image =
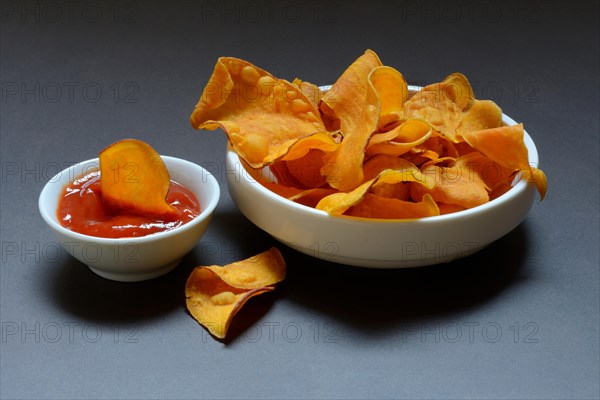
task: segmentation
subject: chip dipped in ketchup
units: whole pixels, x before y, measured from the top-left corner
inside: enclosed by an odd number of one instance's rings
[[[76,179],[65,187],[62,193],[57,210],[58,219],[61,225],[76,232],[92,236],[109,238],[139,237],[174,229],[187,223],[200,214],[200,204],[196,196],[189,189],[171,179],[166,201],[175,209],[173,213],[158,215],[138,213],[134,210],[129,210],[116,207],[102,197],[100,171],[95,171]]]

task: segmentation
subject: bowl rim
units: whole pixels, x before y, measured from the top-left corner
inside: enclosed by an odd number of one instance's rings
[[[522,178],[522,173],[518,174],[513,181],[514,184],[512,188],[498,197],[484,204],[468,209],[448,214],[418,218],[394,219],[370,218],[342,215],[331,215],[325,211],[306,206],[288,199],[273,192],[262,185],[246,170],[237,153],[228,147],[226,159],[239,167],[245,176],[239,181],[245,181],[247,185],[265,196],[270,200],[316,218],[330,218],[340,222],[344,221],[367,225],[376,224],[431,224],[448,222],[480,215],[499,205],[509,202],[526,191],[531,183]],[[529,165],[539,167],[539,157],[537,149],[533,140],[524,129],[524,142],[528,151]],[[503,113],[502,122],[507,125],[517,125],[516,121]],[[409,86],[409,91],[421,87],[415,86]],[[321,86],[321,90],[330,86]]]
[[[217,206],[220,196],[220,188],[217,180],[212,174],[201,166],[193,162],[181,158],[163,155],[159,156],[164,160],[162,161],[183,163],[198,169],[202,172],[202,177],[207,176],[207,180],[201,184],[212,187],[212,194],[209,198],[208,202],[202,208],[200,214],[186,224],[167,231],[163,231],[138,237],[108,238],[83,234],[66,228],[59,223],[56,217],[52,218],[52,213],[57,210],[50,210],[45,201],[49,194],[53,185],[61,185],[62,189],[67,184],[61,183],[60,176],[66,173],[69,177],[69,182],[78,177],[74,172],[79,168],[85,165],[94,163],[98,165],[99,159],[98,157],[76,163],[66,168],[48,180],[40,193],[38,200],[38,206],[40,214],[46,223],[53,229],[76,240],[83,241],[92,241],[101,244],[114,244],[115,242],[142,243],[153,242],[158,240],[185,233],[211,216]],[[92,168],[87,171],[92,173]]]

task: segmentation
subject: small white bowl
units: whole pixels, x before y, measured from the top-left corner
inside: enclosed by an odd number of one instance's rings
[[[173,180],[190,189],[198,198],[201,208],[201,213],[191,221],[175,229],[141,237],[112,239],[90,236],[72,231],[60,225],[56,213],[60,195],[65,186],[76,178],[99,169],[98,158],[78,163],[64,170],[52,178],[44,187],[39,198],[39,208],[41,215],[68,253],[86,265],[95,273],[105,278],[117,281],[129,282],[147,280],[163,275],[176,267],[183,256],[195,246],[206,230],[219,200],[220,192],[219,186],[214,176],[203,168],[191,162],[173,157],[161,156]]]
[[[303,253],[325,260],[350,265],[375,268],[399,268],[423,266],[447,262],[473,254],[511,231],[523,221],[537,196],[535,185],[521,180],[510,190],[501,196],[481,206],[451,214],[418,219],[402,220],[369,219],[343,216],[333,216],[323,211],[314,209],[283,198],[262,186],[244,169],[237,154],[229,149],[226,159],[228,189],[234,202],[240,210],[251,222],[284,244]],[[528,149],[530,165],[538,167],[538,152],[529,134],[525,133],[524,141]],[[503,124],[513,125],[517,122],[503,114]]]

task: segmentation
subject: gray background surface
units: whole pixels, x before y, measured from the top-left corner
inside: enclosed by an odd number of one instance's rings
[[[160,3],[141,1],[81,2],[1,1],[1,36],[1,284],[0,398],[579,398],[599,398],[599,49],[598,2],[427,2],[220,2],[212,1]],[[443,265],[407,270],[369,270],[323,262],[279,245],[288,261],[288,278],[276,292],[253,299],[235,321],[233,338],[226,344],[214,340],[186,313],[183,289],[187,277],[195,265],[222,264],[253,255],[277,243],[243,217],[228,197],[223,166],[226,139],[222,133],[193,131],[189,123],[190,114],[220,55],[244,58],[285,79],[299,78],[319,84],[332,83],[367,47],[376,51],[384,63],[399,69],[412,84],[435,83],[456,70],[468,75],[479,98],[492,98],[513,118],[524,123],[540,152],[541,166],[549,177],[549,194],[513,232],[471,257]],[[223,194],[206,236],[172,273],[148,282],[126,284],[103,280],[59,249],[37,210],[37,198],[46,180],[70,164],[97,156],[98,150],[123,137],[143,138],[162,154],[185,158],[215,170]]]

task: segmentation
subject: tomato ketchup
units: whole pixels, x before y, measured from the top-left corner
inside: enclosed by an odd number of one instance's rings
[[[200,203],[194,194],[184,186],[171,180],[166,200],[177,211],[172,215],[138,215],[134,213],[113,208],[103,201],[100,182],[100,171],[95,171],[77,179],[66,186],[62,193],[57,210],[57,215],[59,222],[63,227],[86,235],[109,238],[139,237],[176,228],[185,224],[200,214]]]

